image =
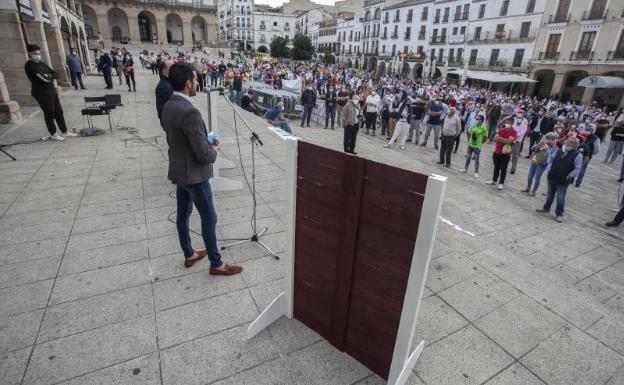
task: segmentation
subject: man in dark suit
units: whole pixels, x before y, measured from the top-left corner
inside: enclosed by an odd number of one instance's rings
[[[555,121],[551,116],[547,115],[545,109],[541,108],[539,111],[538,115],[534,116],[533,117],[529,125],[530,134],[530,138],[529,155],[525,158],[530,158],[531,154],[531,150],[535,144],[539,142],[542,136],[549,132],[553,131],[554,127]]]
[[[200,112],[191,97],[195,95],[197,77],[191,65],[183,63],[171,65],[169,72],[169,79],[174,90],[173,95],[165,104],[162,112],[161,123],[165,131],[169,145],[169,179],[176,184],[177,214],[176,224],[180,243],[185,258],[184,267],[190,267],[208,254],[210,261],[210,275],[233,275],[241,272],[243,267],[225,264],[222,260],[217,244],[216,231],[217,217],[209,181],[213,174],[213,164],[217,157],[218,141],[208,142],[207,131]],[[192,248],[189,227],[189,220],[194,204],[197,208],[201,219],[201,231],[206,249],[196,251]]]

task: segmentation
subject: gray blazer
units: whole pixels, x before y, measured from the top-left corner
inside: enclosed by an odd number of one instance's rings
[[[217,151],[207,142],[207,131],[200,112],[188,101],[181,97],[174,94],[165,104],[163,108],[161,122],[166,134],[169,147],[169,166],[168,177],[173,183],[186,185],[199,183],[209,180],[213,175],[212,165],[217,157]]]

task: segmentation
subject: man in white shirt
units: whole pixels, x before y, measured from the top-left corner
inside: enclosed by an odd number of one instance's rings
[[[456,114],[456,109],[451,107],[448,111],[442,127],[442,131],[440,151],[440,161],[436,164],[445,164],[445,167],[450,168],[451,166],[451,154],[454,142],[456,136],[460,134],[461,128],[461,120]]]
[[[367,134],[372,127],[372,135],[375,136],[377,114],[379,105],[381,98],[377,93],[375,89],[372,89],[370,94],[367,97],[365,101],[366,109],[366,132]]]
[[[517,133],[517,137],[515,141],[512,146],[512,158],[511,160],[512,164],[510,172],[511,174],[515,174],[517,163],[517,161],[521,151],[521,147],[525,136],[528,130],[528,120],[524,116],[524,111],[520,111],[514,119],[513,126],[514,129]]]

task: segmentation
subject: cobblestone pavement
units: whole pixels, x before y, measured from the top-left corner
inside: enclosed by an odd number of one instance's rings
[[[244,265],[244,274],[228,278],[208,276],[206,262],[184,270],[172,215],[175,210],[172,185],[166,179],[166,145],[155,112],[153,91],[157,78],[140,72],[137,93],[121,92],[125,106],[114,111],[113,120],[126,128],[98,137],[19,145],[9,149],[20,160],[13,162],[0,156],[0,384],[7,384],[380,384],[384,382],[353,359],[340,352],[298,322],[283,319],[249,342],[244,339],[244,329],[281,289],[283,265],[252,243],[224,251],[224,260]],[[491,385],[571,385],[624,384],[624,237],[621,229],[608,230],[601,225],[612,218],[617,205],[617,166],[601,164],[600,155],[591,162],[583,187],[570,189],[564,224],[533,212],[545,200],[540,191],[534,199],[521,194],[527,172],[527,162],[524,158],[503,192],[482,183],[492,173],[489,145],[483,152],[481,179],[457,172],[464,156],[454,155],[454,169],[437,168],[432,148],[383,149],[381,138],[359,134],[356,151],[362,156],[423,173],[450,176],[442,216],[457,226],[440,223],[416,335],[428,344],[408,383],[432,385],[486,384]],[[269,228],[265,241],[281,253],[284,245],[284,208],[285,148],[260,118],[248,117],[265,142],[258,155],[259,224]],[[250,235],[251,198],[247,190],[216,194],[220,239]],[[66,91],[62,99],[69,125],[84,126],[80,112],[83,96],[104,94],[102,78],[87,77],[88,92]],[[36,138],[46,134],[41,114],[29,109],[29,118],[19,126],[1,128],[0,144]],[[222,101],[219,106],[219,127],[224,157],[239,163],[232,113]],[[339,150],[342,146],[342,132],[294,126],[296,134],[309,141]],[[250,158],[248,133],[239,126],[242,163],[249,174]],[[242,168],[222,171],[222,175],[242,181]],[[199,107],[204,106],[204,95],[197,96]],[[97,124],[106,128],[104,117]]]

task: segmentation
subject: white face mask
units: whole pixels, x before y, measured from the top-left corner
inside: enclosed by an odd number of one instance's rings
[[[567,147],[564,143],[561,148],[563,152],[566,152],[567,151]]]
[[[511,124],[507,123],[506,123],[504,127],[506,128],[510,128],[513,126]]]
[[[36,54],[32,55],[32,60],[37,62],[41,60],[41,54]]]

